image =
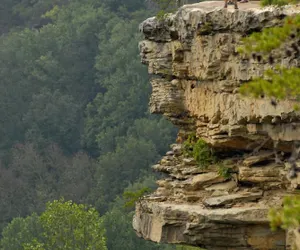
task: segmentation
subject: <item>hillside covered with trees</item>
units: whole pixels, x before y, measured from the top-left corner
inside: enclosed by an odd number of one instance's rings
[[[107,250],[178,250],[195,249],[181,246],[161,245],[139,239],[132,229],[133,206],[128,206],[126,195],[132,196],[147,187],[154,190],[156,177],[150,167],[168,150],[169,144],[175,141],[176,129],[164,118],[150,115],[147,108],[150,92],[150,87],[147,70],[140,62],[138,47],[138,42],[141,38],[138,29],[139,23],[157,12],[150,1],[134,0],[2,0],[0,11],[0,189],[0,250],[92,249]],[[283,99],[289,91],[284,91],[276,85],[271,88],[263,88],[262,82],[252,82],[250,94],[268,94],[265,90],[272,89],[284,94]],[[292,83],[299,83],[299,69],[295,74]],[[292,87],[297,92],[295,97],[299,98],[299,88]],[[299,17],[295,22],[299,28]]]
[[[100,249],[123,250],[173,249],[173,247],[159,245],[141,240],[134,233],[131,225],[133,208],[124,207],[123,191],[127,190],[133,192],[145,186],[154,188],[155,178],[150,168],[168,148],[169,144],[174,141],[176,129],[162,118],[149,115],[147,105],[149,99],[150,87],[146,68],[141,65],[138,50],[138,42],[141,38],[138,29],[138,24],[154,13],[147,2],[140,0],[54,0],[2,0],[0,11],[0,103],[0,213],[1,249],[7,250],[28,249],[50,249],[50,241],[40,239],[42,230],[39,217],[47,226],[54,222],[47,221],[46,203],[63,198],[67,201],[94,207],[101,218],[99,235],[103,235],[105,244]],[[69,210],[67,202],[53,212],[57,214],[63,209]],[[51,249],[75,249],[75,248],[58,248],[53,245]],[[9,242],[16,242],[12,246]],[[77,249],[90,249],[79,247]]]

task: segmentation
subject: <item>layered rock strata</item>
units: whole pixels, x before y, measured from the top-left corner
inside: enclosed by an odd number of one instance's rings
[[[153,168],[157,171],[165,173],[168,177],[158,181],[158,188],[154,193],[137,203],[133,225],[138,235],[151,241],[193,245],[215,250],[278,249],[290,249],[296,237],[283,231],[270,232],[267,215],[269,208],[281,205],[282,197],[292,193],[300,187],[300,178],[288,179],[289,165],[287,160],[291,153],[294,143],[300,140],[300,113],[294,110],[295,100],[282,101],[276,105],[267,98],[255,99],[242,97],[238,90],[241,85],[255,77],[262,76],[264,70],[274,67],[263,60],[258,60],[241,56],[237,52],[237,48],[241,43],[241,38],[255,31],[282,24],[284,17],[300,13],[300,6],[289,6],[282,8],[247,8],[247,4],[239,11],[221,9],[222,2],[204,2],[196,4],[184,6],[164,20],[149,18],[139,26],[145,38],[140,44],[142,62],[148,65],[153,90],[150,102],[150,112],[164,115],[179,127],[177,142],[171,146],[171,150]],[[206,141],[214,150],[219,157],[219,162],[202,169],[194,159],[184,154],[183,143],[191,133]],[[273,54],[275,62],[288,67],[300,65],[299,55],[293,53],[286,56],[280,49]],[[276,155],[282,162],[275,162],[274,141],[276,146]],[[230,175],[221,175],[222,169],[226,169]]]

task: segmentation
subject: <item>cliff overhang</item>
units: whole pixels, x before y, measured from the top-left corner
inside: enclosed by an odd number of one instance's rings
[[[151,241],[193,245],[215,250],[232,249],[288,249],[291,245],[290,235],[283,231],[271,232],[267,216],[270,207],[281,205],[282,197],[292,192],[300,187],[300,178],[291,179],[287,177],[289,166],[284,160],[289,156],[296,141],[300,141],[300,113],[294,110],[295,100],[281,101],[279,105],[275,105],[267,98],[255,99],[243,97],[239,94],[239,87],[253,78],[262,75],[265,70],[274,67],[264,60],[260,61],[241,56],[237,51],[243,37],[267,27],[281,25],[284,17],[300,13],[300,5],[261,8],[254,2],[240,6],[240,10],[222,8],[223,3],[218,1],[183,6],[174,14],[163,20],[148,18],[139,27],[145,38],[140,44],[142,63],[147,64],[151,77],[152,93],[149,105],[152,113],[162,114],[179,127],[177,142],[171,146],[171,150],[153,168],[168,175],[165,179],[158,181],[158,188],[154,193],[137,203],[133,226],[138,235]],[[215,163],[205,168],[200,168],[193,158],[187,157],[183,149],[183,142],[192,134],[203,139],[220,155],[222,165],[231,171],[230,177],[220,176],[219,166]],[[292,55],[275,58],[282,65],[287,67],[300,65],[300,58]],[[274,162],[278,152],[282,163]],[[274,151],[274,142],[276,142],[276,155]],[[251,151],[260,148],[255,154]]]

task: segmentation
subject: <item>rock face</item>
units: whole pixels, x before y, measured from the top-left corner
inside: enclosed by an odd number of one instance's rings
[[[251,58],[243,57],[236,52],[242,37],[265,27],[281,25],[283,17],[300,13],[300,5],[281,8],[272,7],[261,9],[253,4],[243,5],[239,11],[221,9],[223,2],[204,2],[196,4],[184,6],[164,20],[149,18],[139,26],[145,38],[140,44],[142,62],[148,65],[153,90],[149,105],[152,113],[163,114],[179,128],[177,143],[171,146],[171,150],[152,168],[169,176],[157,182],[159,187],[155,192],[138,203],[133,225],[138,235],[148,240],[159,242],[188,244],[214,250],[245,249],[290,249],[298,233],[288,234],[284,231],[270,232],[267,214],[270,207],[280,206],[282,197],[300,187],[300,178],[291,180],[286,176],[290,165],[285,161],[291,152],[294,142],[300,140],[300,112],[294,111],[295,100],[285,100],[274,106],[268,98],[253,99],[240,96],[238,92],[240,86],[254,77],[261,76],[264,70],[273,67],[263,60],[258,61]],[[184,154],[183,143],[191,133],[205,140],[220,157],[220,161],[205,168],[199,167],[194,159]],[[280,50],[275,53],[275,62],[288,66],[300,66],[300,58],[293,55],[286,57]],[[274,141],[282,162],[275,164]],[[259,145],[261,149],[253,154],[249,154]],[[219,174],[226,168],[228,175]]]

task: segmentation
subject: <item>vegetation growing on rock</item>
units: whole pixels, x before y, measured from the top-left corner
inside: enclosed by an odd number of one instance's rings
[[[295,17],[287,17],[282,27],[274,27],[265,29],[260,33],[254,33],[243,40],[244,44],[239,50],[242,53],[246,54],[250,57],[251,56],[258,60],[257,56],[263,57],[260,61],[264,60],[270,62],[276,66],[274,69],[270,69],[264,72],[264,77],[256,79],[242,86],[240,90],[242,94],[250,94],[256,97],[267,96],[273,98],[282,100],[286,98],[293,98],[299,100],[300,94],[300,88],[299,81],[300,69],[297,67],[287,68],[281,66],[281,62],[277,59],[279,55],[282,57],[286,57],[292,60],[300,56],[300,15],[296,15]]]
[[[286,233],[282,230],[271,232],[267,215],[268,207],[281,206],[281,194],[288,193],[289,188],[299,187],[299,180],[286,179],[288,171],[280,161],[274,164],[274,150],[285,161],[291,152],[293,141],[299,138],[299,113],[293,110],[294,97],[292,101],[284,99],[279,103],[275,97],[267,98],[267,93],[261,93],[262,101],[251,98],[241,98],[238,92],[239,87],[255,77],[261,75],[265,69],[272,69],[278,62],[289,69],[299,64],[299,57],[292,58],[282,53],[283,49],[279,48],[277,54],[270,58],[261,51],[249,52],[248,56],[241,56],[235,52],[243,36],[262,29],[266,26],[270,27],[284,23],[281,16],[292,15],[300,11],[299,6],[287,6],[283,8],[271,7],[257,11],[242,9],[233,16],[226,11],[214,11],[215,6],[200,3],[192,7],[188,6],[184,7],[173,16],[174,22],[161,22],[153,18],[145,20],[140,27],[146,38],[141,44],[141,54],[143,63],[148,64],[149,72],[157,74],[156,79],[150,81],[154,87],[150,104],[152,112],[166,115],[172,122],[180,127],[180,133],[177,142],[154,168],[169,176],[157,182],[159,186],[152,196],[145,197],[141,205],[137,205],[134,227],[143,238],[155,241],[179,242],[183,241],[187,244],[196,244],[212,249],[242,249],[246,248],[265,249],[286,249],[289,243],[285,241]],[[207,168],[199,168],[195,153],[200,152],[193,147],[198,141],[195,135],[190,136],[182,145],[182,138],[193,130],[220,153],[220,159],[232,158],[234,167],[219,163]],[[168,71],[172,72],[160,81],[158,72]],[[208,21],[210,34],[203,33],[201,29]],[[260,39],[258,33],[258,38],[252,40],[265,46],[264,39]],[[236,233],[228,235],[228,231],[223,228],[235,229]],[[186,119],[180,114],[187,114],[192,120]],[[259,236],[257,226],[261,229],[263,236]],[[232,241],[232,235],[236,235],[237,241]],[[250,150],[254,150],[253,155],[248,155]],[[171,36],[175,30],[179,35]],[[265,36],[272,33],[271,28]],[[272,142],[276,142],[273,151]],[[175,232],[169,237],[169,231]],[[184,48],[178,53],[179,47]],[[236,220],[240,222],[237,228]],[[181,231],[185,232],[183,239]],[[200,140],[199,145],[204,148]],[[181,154],[182,150],[186,157]]]
[[[183,144],[183,148],[185,156],[193,157],[197,163],[199,167],[204,168],[211,164],[215,161],[215,158],[213,154],[213,150],[209,146],[204,140],[200,138],[199,139],[193,134],[188,136],[187,140],[185,140]]]
[[[271,209],[269,214],[271,223],[271,227],[273,230],[277,230],[279,228],[288,229],[293,228],[298,229],[300,226],[300,197],[286,197],[283,202],[283,208],[279,209],[275,209],[275,208]]]
[[[176,131],[164,118],[149,116],[147,104],[150,92],[146,70],[140,63],[138,56],[138,43],[140,35],[137,27],[141,21],[154,14],[155,10],[144,1],[140,0],[73,0],[39,0],[35,1],[19,0],[2,0],[0,11],[0,130],[0,232],[17,217],[21,219],[36,213],[40,216],[45,210],[46,203],[63,197],[78,204],[90,204],[100,213],[106,227],[105,244],[109,250],[126,250],[142,249],[146,250],[171,249],[176,247],[163,246],[143,241],[137,238],[131,226],[132,209],[123,209],[118,199],[127,187],[148,178],[152,184],[155,179],[149,170],[151,164],[155,163],[167,149],[168,145],[174,140]],[[42,248],[38,237],[27,249],[35,249]],[[33,231],[35,227],[32,221],[29,231]],[[17,240],[17,234],[12,234],[13,240]],[[12,250],[14,246],[6,248]]]
[[[281,61],[276,61],[276,58],[282,49],[283,51],[282,57],[292,60],[300,57],[300,14],[286,18],[284,24],[280,27],[266,28],[260,33],[255,33],[244,39],[244,45],[239,52],[255,55],[260,54],[262,58],[270,61],[276,64],[275,67],[264,72],[263,78],[257,78],[246,84],[241,87],[241,93],[248,95],[252,95],[255,97],[262,97],[266,96],[270,97],[273,105],[280,105],[277,100],[291,99],[297,101],[294,107],[297,111],[299,109],[300,93],[300,70],[298,66],[286,67],[280,65]],[[300,195],[292,197],[286,197],[283,202],[283,208],[279,209],[271,209],[269,215],[271,222],[271,226],[274,230],[279,228],[288,229],[299,228],[300,220]],[[269,3],[281,5],[293,2],[291,1],[263,1],[264,4]],[[294,165],[295,176],[291,178],[295,178],[299,173],[297,165]],[[299,160],[299,155],[296,155],[296,158],[290,161]]]

